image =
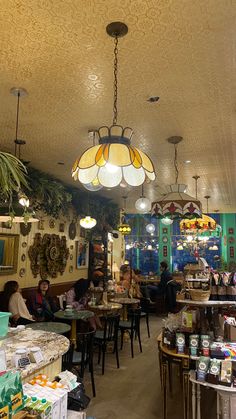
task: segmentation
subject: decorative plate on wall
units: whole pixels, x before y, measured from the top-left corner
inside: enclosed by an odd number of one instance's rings
[[[162,241],[163,243],[167,243],[168,241],[168,237],[167,236],[163,236]]]
[[[49,221],[49,226],[51,229],[55,228],[55,220],[51,218]]]
[[[21,260],[23,263],[26,259],[26,255],[24,254],[22,254],[21,259]]]
[[[73,258],[73,254],[70,254],[70,260],[74,259]]]
[[[21,268],[19,272],[19,276],[22,277],[25,275],[26,270],[23,268]]]
[[[31,230],[32,224],[33,223],[26,223],[28,224],[22,223],[20,223],[20,231],[23,236],[27,236]]]
[[[64,232],[65,230],[65,223],[60,223],[59,226],[59,232]]]
[[[27,247],[27,242],[23,242],[22,245],[23,248]]]
[[[71,222],[69,226],[69,238],[72,240],[74,240],[76,236],[76,224],[73,222]]]
[[[73,271],[73,266],[70,266],[69,269],[69,273],[72,273]]]

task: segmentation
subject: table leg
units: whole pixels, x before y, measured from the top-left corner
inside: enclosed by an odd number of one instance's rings
[[[123,306],[123,320],[126,321],[128,320],[127,306],[125,303]]]
[[[192,383],[192,419],[196,419],[196,383]]]
[[[162,352],[159,344],[158,346],[159,362],[159,367],[160,377],[161,387],[163,386],[162,375],[162,361],[163,357],[162,356]]]
[[[201,385],[197,384],[197,419],[201,419],[201,391],[200,386]]]
[[[162,363],[162,367],[161,365],[162,371],[162,381],[163,399],[163,419],[167,419],[167,382],[166,384],[167,378],[167,365],[166,363]]]
[[[171,397],[172,395],[172,364],[170,358],[168,361],[168,372],[169,386],[169,390]]]
[[[184,415],[184,419],[186,419],[188,418],[189,404],[189,371],[184,371],[183,369],[182,373],[183,377],[183,397]]]
[[[220,417],[220,397],[218,391],[217,393],[217,419],[221,418]]]
[[[77,347],[77,346],[76,325],[77,320],[76,319],[72,319],[71,327],[71,331],[70,338],[72,344],[74,344],[74,349],[78,348]]]

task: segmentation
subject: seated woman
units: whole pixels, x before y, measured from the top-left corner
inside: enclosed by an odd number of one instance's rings
[[[75,310],[84,310],[88,308],[88,300],[89,302],[88,290],[90,282],[87,279],[81,278],[74,285],[66,294],[66,302],[67,304],[72,306]],[[94,315],[95,316],[88,319],[88,320],[92,328],[96,330],[98,326],[100,329],[102,326],[100,321],[98,317]]]
[[[17,281],[7,281],[4,286],[3,295],[2,302],[3,300],[3,311],[8,311],[12,313],[11,321],[12,319],[12,324],[17,325],[23,325],[31,323],[35,320],[29,312],[21,293],[19,285]]]
[[[137,277],[132,269],[132,272],[130,266],[126,266],[128,267],[123,271],[122,282],[124,289],[128,290],[128,293],[130,297],[137,298],[141,298],[142,296],[139,285],[137,281],[138,277]]]
[[[53,298],[48,295],[50,282],[46,279],[43,279],[38,282],[38,288],[36,292],[31,295],[27,301],[27,305],[31,314],[39,321],[50,321],[54,319],[54,313],[60,309],[57,305],[53,300]]]

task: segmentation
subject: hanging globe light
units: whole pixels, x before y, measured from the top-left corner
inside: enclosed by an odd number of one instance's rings
[[[93,218],[89,216],[87,216],[81,219],[80,220],[80,226],[86,229],[92,229],[97,223],[97,221]]]
[[[142,192],[141,196],[135,203],[135,207],[138,211],[138,212],[142,213],[146,213],[150,211],[151,209],[151,203],[149,199],[144,196],[144,192],[143,185],[142,186]]]
[[[152,233],[154,233],[155,229],[155,225],[151,223],[149,224],[147,224],[146,227],[146,231],[151,234]]]
[[[161,223],[165,225],[172,225],[173,224],[173,220],[172,219],[168,217],[165,217],[161,219]]]
[[[117,77],[118,71],[118,42],[119,38],[126,35],[128,31],[128,27],[124,23],[118,22],[113,22],[107,26],[106,30],[108,35],[114,38],[114,91],[113,114],[113,122],[112,126],[102,126],[96,132],[97,139],[99,144],[89,148],[76,160],[72,169],[72,176],[74,180],[78,180],[84,185],[88,185],[97,180],[101,187],[112,188],[124,183],[131,186],[137,186],[141,185],[147,180],[151,181],[155,180],[155,172],[153,164],[150,158],[142,151],[131,145],[131,140],[133,133],[132,128],[117,125],[118,109],[117,111],[118,91],[117,87],[118,83]]]

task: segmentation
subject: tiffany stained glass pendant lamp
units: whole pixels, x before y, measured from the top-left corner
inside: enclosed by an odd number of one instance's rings
[[[78,180],[88,189],[93,190],[93,186],[97,188],[99,185],[103,187],[112,188],[124,183],[131,186],[137,186],[141,185],[147,180],[151,181],[155,180],[155,173],[153,164],[149,157],[142,151],[131,145],[131,139],[134,131],[128,127],[123,127],[117,124],[118,108],[117,109],[118,95],[118,40],[127,34],[128,28],[124,23],[118,22],[113,22],[107,26],[106,31],[108,35],[114,38],[114,92],[113,115],[113,122],[112,126],[102,126],[96,131],[96,138],[99,144],[91,147],[84,152],[81,157],[76,160],[72,169],[72,176],[74,180]]]
[[[198,199],[191,196],[186,193],[187,185],[178,183],[178,177],[179,173],[178,169],[177,152],[177,145],[184,139],[181,137],[176,136],[170,137],[167,141],[171,144],[173,144],[175,149],[174,164],[176,174],[175,183],[168,186],[169,191],[163,198],[157,201],[152,203],[152,214],[157,216],[161,218],[167,217],[171,219],[180,218],[187,218],[200,217],[202,212],[202,208],[201,203]]]

